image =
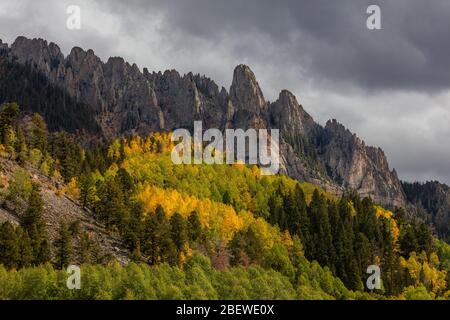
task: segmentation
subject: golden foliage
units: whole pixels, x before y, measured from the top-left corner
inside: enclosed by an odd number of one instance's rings
[[[393,214],[391,211],[385,209],[378,206],[376,206],[376,216],[386,218],[390,223],[392,230],[392,235],[395,243],[398,239],[400,231],[396,220],[394,219]]]
[[[402,257],[400,259],[400,263],[401,267],[407,270],[411,278],[416,286],[420,285],[422,282],[432,293],[437,294],[443,292],[446,288],[446,276],[447,272],[444,270],[440,270],[437,268],[439,263],[438,262],[439,260],[436,254],[428,259],[425,253],[418,256],[415,252],[412,252],[407,260]]]
[[[176,190],[164,189],[155,186],[145,185],[140,187],[137,193],[137,199],[143,202],[145,213],[153,213],[159,205],[163,208],[166,214],[170,218],[171,214],[178,213],[186,219],[195,210],[199,215],[201,223],[204,227],[211,230],[220,237],[220,239],[226,242],[232,239],[234,233],[243,228],[243,220],[236,213],[232,207],[221,203],[214,202],[208,199],[199,199],[193,196],[183,195]]]
[[[64,192],[70,196],[75,199],[79,199],[80,195],[80,191],[77,185],[75,178],[72,178],[64,189]]]

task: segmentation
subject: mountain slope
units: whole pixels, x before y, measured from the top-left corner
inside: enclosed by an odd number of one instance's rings
[[[182,76],[175,70],[153,73],[145,69],[142,73],[135,64],[131,65],[120,58],[111,58],[104,64],[91,50],[85,51],[78,47],[73,48],[68,56],[64,57],[57,45],[41,39],[29,39],[19,36],[10,48],[2,43],[3,62],[29,66],[78,103],[89,106],[90,110],[86,118],[94,116],[104,136],[111,138],[130,132],[145,133],[152,131],[168,131],[178,128],[192,128],[194,120],[202,120],[205,128],[280,128],[282,133],[280,145],[282,163],[281,170],[292,177],[315,183],[336,194],[340,194],[347,188],[357,189],[362,195],[372,197],[381,204],[391,207],[405,205],[405,197],[395,171],[390,171],[385,155],[380,149],[368,147],[358,138],[334,122],[330,122],[325,128],[314,122],[292,94],[285,90],[281,92],[278,100],[273,103],[266,101],[253,73],[247,66],[239,65],[234,71],[233,81],[229,91],[216,85],[211,79],[190,73]],[[4,89],[0,97],[0,102],[12,99]],[[0,82],[6,81],[8,75],[2,75]]]
[[[417,290],[428,298],[448,297],[447,264],[447,247],[436,250],[436,241],[430,229],[422,222],[406,219],[404,210],[387,211],[367,198],[363,199],[353,192],[337,198],[311,184],[298,182],[284,175],[264,176],[258,166],[238,165],[174,165],[170,155],[174,145],[168,134],[158,132],[148,135],[117,138],[110,142],[84,147],[75,143],[73,135],[62,132],[48,133],[42,116],[23,114],[15,103],[7,103],[0,106],[0,206],[0,218],[14,223],[0,223],[0,282],[9,284],[0,286],[0,297],[55,298],[55,291],[48,288],[66,284],[55,282],[53,277],[42,277],[36,293],[21,279],[29,274],[53,274],[73,263],[80,264],[88,278],[82,281],[86,290],[72,297],[95,299],[106,298],[160,297],[233,298],[336,298],[340,299],[412,297]],[[372,293],[365,289],[367,266],[378,264],[382,270],[383,289]],[[249,280],[261,288],[261,274],[281,283],[276,290],[257,290],[252,296],[235,286]],[[99,253],[98,247],[118,259],[125,267],[115,263],[104,267],[106,257]],[[111,267],[114,271],[107,280],[108,288],[97,283]],[[164,278],[171,269],[176,273],[176,284]],[[235,271],[241,275],[234,280],[228,276]],[[214,278],[202,276],[198,266]],[[162,282],[163,287],[150,285],[153,281]],[[207,286],[211,294],[199,295]],[[1,290],[6,287],[20,290]],[[197,279],[203,284],[197,288]]]
[[[34,182],[39,184],[41,190],[40,193],[44,204],[43,217],[46,223],[46,228],[50,241],[54,242],[58,236],[59,223],[62,221],[70,225],[75,223],[79,225],[80,232],[85,232],[94,245],[99,245],[96,253],[97,257],[92,257],[92,259],[104,261],[113,257],[122,264],[128,263],[130,253],[124,246],[122,241],[119,236],[113,234],[107,230],[103,224],[95,220],[91,212],[80,205],[79,201],[75,200],[70,196],[64,193],[64,185],[60,183],[55,184],[55,180],[43,174],[29,165],[25,168],[32,178]],[[16,162],[0,157],[0,165],[2,172],[0,176],[3,189],[12,181],[14,174],[20,167]],[[7,221],[11,222],[14,225],[18,225],[20,220],[19,215],[5,208],[2,195],[0,198],[0,203],[3,207],[0,210],[0,224]],[[80,236],[74,235],[74,246],[77,251],[81,240]]]
[[[436,229],[437,234],[443,239],[450,241],[450,187],[436,181],[430,181],[425,183],[413,183],[403,182],[403,187],[405,191],[408,201],[417,206],[417,209],[427,212],[429,220],[432,222]]]

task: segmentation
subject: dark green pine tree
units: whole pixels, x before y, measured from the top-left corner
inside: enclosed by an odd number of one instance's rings
[[[78,260],[82,263],[88,263],[92,260],[90,258],[91,252],[92,242],[87,232],[81,232],[78,250]]]
[[[339,218],[335,227],[335,231],[334,242],[336,254],[336,258],[334,262],[334,268],[337,276],[346,284],[348,283],[347,268],[347,263],[348,257],[346,256],[348,253],[346,249],[347,242],[345,232],[343,221]]]
[[[61,165],[61,173],[63,177],[65,182],[69,182],[72,177],[79,175],[80,170],[83,164],[82,157],[81,147],[75,141],[74,137],[63,131],[50,134],[49,143],[49,150],[52,156],[56,160],[58,160]]]
[[[246,238],[245,233],[243,230],[239,230],[233,237],[233,238],[228,245],[229,250],[231,255],[230,259],[230,263],[233,265],[246,264],[244,260],[248,260],[248,257],[245,251],[246,247]]]
[[[19,249],[20,253],[20,267],[28,267],[32,266],[32,265],[35,260],[33,253],[32,241],[31,240],[29,236],[27,231],[20,230],[20,235]]]
[[[226,190],[223,195],[222,200],[223,203],[228,205],[232,205],[232,200],[230,194],[228,190]]]
[[[20,109],[17,103],[5,103],[0,106],[0,140],[2,144],[8,146],[10,142],[8,138],[9,132],[11,130],[14,123],[20,113]]]
[[[339,254],[342,254],[342,243],[338,242],[342,240],[342,224],[340,219],[339,210],[336,201],[329,201],[327,202],[329,221],[330,221],[332,240],[333,244],[333,248],[330,254],[330,259],[331,263],[330,268],[334,274],[337,274],[337,271],[340,266],[338,260]]]
[[[419,247],[415,231],[412,225],[408,224],[403,224],[405,225],[401,225],[400,230],[399,241],[400,253],[403,257],[408,258],[410,253],[414,251],[415,252],[417,252]]]
[[[309,208],[312,225],[312,229],[314,233],[313,237],[315,244],[315,259],[323,266],[330,266],[332,261],[330,259],[333,255],[334,250],[332,242],[331,226],[329,220],[326,200],[325,200],[324,196],[320,194],[317,188],[313,193],[312,200]]]
[[[98,192],[100,200],[96,205],[95,212],[100,219],[105,222],[106,226],[109,228],[114,227],[112,226],[120,227],[123,221],[122,219],[128,215],[128,211],[125,205],[124,200],[124,196],[120,184],[117,180],[112,178],[108,178],[103,184]]]
[[[183,249],[186,244],[188,240],[188,234],[187,229],[186,222],[183,218],[179,213],[175,213],[171,216],[170,220],[171,232],[171,238],[177,249],[179,251],[183,250]]]
[[[35,256],[36,262],[36,264],[44,264],[50,261],[51,259],[51,254],[50,243],[46,235],[41,242],[40,245],[40,249],[38,254],[36,258]]]
[[[19,267],[18,266],[20,258],[20,249],[16,233],[14,228],[10,222],[6,222],[0,225],[0,264],[2,264],[8,269]]]
[[[159,262],[160,244],[160,235],[159,224],[158,219],[155,212],[155,214],[148,214],[144,222],[143,235],[141,245],[141,251],[144,256],[148,257],[148,264],[154,265]],[[164,211],[159,205],[156,211]]]
[[[28,155],[26,144],[25,137],[23,130],[19,127],[16,131],[17,131],[17,138],[15,144],[15,148],[17,156],[17,162],[21,165],[22,165],[27,161]]]
[[[131,251],[132,251],[142,244],[144,238],[143,235],[145,223],[144,213],[143,206],[141,202],[133,202],[129,211],[129,214],[125,217],[123,225],[121,229],[125,242]]]
[[[56,250],[55,261],[55,266],[60,269],[62,269],[68,266],[71,260],[73,252],[72,241],[70,231],[66,223],[61,221],[60,224],[58,237],[55,241],[54,245]]]
[[[430,255],[433,250],[433,236],[431,231],[429,227],[423,222],[419,222],[415,229],[416,229],[416,233],[417,237],[418,245],[419,246],[418,251],[421,252],[423,251],[426,252],[427,256],[431,256]]]
[[[282,195],[281,188],[279,188],[278,191],[271,196],[268,201],[269,208],[270,212],[269,221],[272,224],[277,225],[279,226],[281,230],[285,230],[287,228],[287,224],[286,215],[284,209],[284,205]]]
[[[156,215],[158,223],[159,243],[160,251],[159,260],[162,262],[168,263],[171,265],[175,265],[179,263],[178,256],[178,249],[172,238],[171,222],[167,218],[163,210],[157,210]]]
[[[396,260],[396,256],[394,252],[394,247],[390,221],[382,217],[380,220],[382,225],[381,230],[383,238],[382,247],[382,265],[381,267],[383,271],[382,275],[383,283],[385,287],[387,294],[395,294],[399,293],[399,289],[396,283],[396,270],[395,266]]]
[[[124,194],[129,195],[127,194],[133,192],[135,185],[134,181],[132,177],[128,172],[128,171],[123,168],[119,168],[118,172],[117,173],[117,178],[122,188]]]
[[[252,263],[259,264],[262,262],[264,250],[263,248],[263,244],[254,227],[252,225],[246,230],[241,230],[235,234],[232,240],[228,245],[231,255],[231,263],[234,265],[248,265]]]
[[[34,226],[39,230],[43,228],[45,224],[42,218],[43,206],[43,201],[40,194],[40,189],[37,184],[33,184],[32,192],[31,192],[29,197],[27,210],[25,212],[20,218],[20,224],[22,228],[28,231]]]
[[[187,221],[188,225],[188,233],[189,241],[191,242],[195,242],[201,239],[202,234],[203,230],[200,219],[199,214],[195,211],[193,211],[189,216]]]
[[[47,126],[43,118],[40,114],[36,113],[32,116],[31,123],[32,127],[31,134],[31,147],[39,150],[43,153],[47,152],[48,137],[48,133]]]
[[[33,263],[37,265],[50,261],[50,251],[45,221],[43,220],[42,213],[44,208],[39,186],[33,183],[33,187],[29,197],[27,210],[24,213],[20,218],[20,225],[30,238],[33,252]]]
[[[300,220],[301,216],[298,209],[297,205],[296,194],[288,190],[283,198],[283,205],[286,216],[286,229],[292,234],[300,234]]]
[[[140,244],[138,244],[132,251],[130,259],[135,262],[141,262],[142,260],[142,254],[140,248]]]
[[[372,202],[370,198],[364,198],[361,203],[360,211],[357,212],[357,231],[361,232],[369,239],[375,239],[375,232],[374,228],[377,224],[377,220]]]
[[[145,220],[142,241],[140,249],[143,255],[147,257],[148,263],[153,265],[166,262],[172,265],[178,264],[178,251],[176,246],[172,239],[171,225],[169,221],[166,217],[163,207],[159,206],[156,209],[154,214],[149,214]]]
[[[80,199],[83,207],[92,207],[90,206],[94,203],[95,189],[95,184],[91,174],[89,173],[84,173],[80,176],[79,180],[80,190]]]
[[[355,239],[355,249],[356,259],[358,266],[358,270],[359,274],[363,275],[367,269],[368,266],[374,263],[373,257],[371,251],[371,246],[370,242],[366,236],[362,232],[358,232]]]
[[[354,245],[355,241],[353,211],[352,202],[349,202],[348,198],[344,197],[339,201],[339,213],[343,228],[342,236],[342,251],[339,256],[340,262],[344,267],[346,277],[342,279],[346,285],[348,287],[354,290],[362,288],[361,276],[361,272],[359,267]]]
[[[314,251],[313,247],[314,243],[312,240],[311,231],[311,224],[309,216],[307,210],[307,206],[305,196],[303,190],[299,184],[296,185],[292,193],[288,193],[292,200],[286,202],[291,205],[287,208],[288,213],[287,215],[289,232],[293,235],[298,235],[300,238],[304,247],[306,257],[310,257],[312,252]]]

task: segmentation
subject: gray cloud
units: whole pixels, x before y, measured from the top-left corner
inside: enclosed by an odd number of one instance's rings
[[[250,55],[257,58],[265,53],[256,45],[250,42],[239,43],[239,39],[253,37],[266,37],[279,53],[289,49],[288,62],[302,65],[310,77],[329,82],[335,87],[335,81],[355,83],[366,89],[391,89],[438,90],[448,88],[450,84],[450,73],[447,68],[450,51],[450,3],[445,0],[409,0],[387,1],[352,0],[330,1],[326,0],[306,1],[291,0],[274,2],[269,0],[225,1],[195,0],[187,1],[134,1],[127,3],[128,11],[132,13],[126,21],[132,26],[131,31],[135,31],[136,11],[140,10],[140,15],[144,20],[147,13],[157,10],[164,14],[167,33],[178,33],[189,38],[197,38],[217,43],[224,39],[229,41],[235,55]],[[375,3],[381,6],[383,29],[378,31],[371,31],[366,28],[366,7]],[[123,10],[123,5],[116,10]],[[270,53],[273,48],[266,48]]]
[[[191,71],[209,76],[225,87],[230,85],[233,67],[241,62],[252,66],[267,99],[274,100],[281,89],[289,89],[295,93],[307,111],[322,123],[331,118],[336,118],[371,144],[381,146],[402,178],[410,180],[438,179],[450,183],[450,148],[447,142],[449,138],[450,100],[450,2],[446,0],[348,0],[332,1],[326,0],[304,1],[295,0],[277,1],[262,0],[230,1],[195,0],[145,1],[89,0],[43,0],[38,2],[29,0],[0,0],[0,38],[11,42],[19,35],[44,38],[59,44],[66,54],[74,45],[93,49],[104,61],[110,56],[122,56],[129,61],[152,70],[176,69],[183,73]],[[70,31],[65,28],[65,8],[70,4],[79,4],[82,9],[83,28],[79,31]],[[383,30],[369,31],[366,27],[366,9],[369,4],[381,5]]]

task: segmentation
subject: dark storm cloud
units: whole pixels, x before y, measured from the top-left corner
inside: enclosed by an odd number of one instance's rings
[[[336,1],[322,0],[310,1],[288,0],[284,1],[250,0],[242,1],[180,0],[172,1],[133,1],[116,5],[116,9],[131,12],[129,26],[136,26],[136,13],[144,20],[146,13],[156,11],[164,13],[169,34],[172,31],[191,37],[200,38],[213,42],[219,41],[222,37],[238,39],[244,36],[254,37],[261,36],[270,38],[272,44],[277,50],[290,52],[283,58],[294,64],[301,64],[308,76],[316,80],[336,84],[336,80],[351,83],[366,89],[385,89],[438,90],[450,87],[450,0],[406,0],[386,1],[346,0]],[[371,31],[366,28],[366,9],[370,3],[381,6],[383,30]],[[264,54],[260,47],[242,44],[237,41],[235,55],[243,54],[258,57]]]

